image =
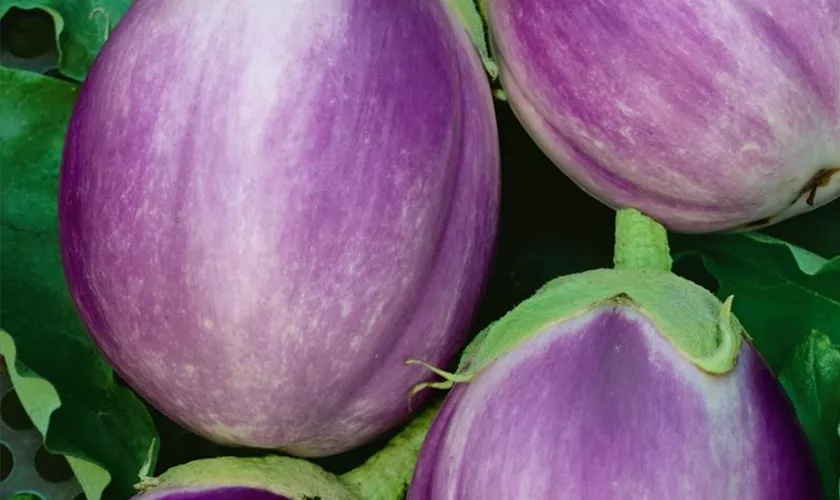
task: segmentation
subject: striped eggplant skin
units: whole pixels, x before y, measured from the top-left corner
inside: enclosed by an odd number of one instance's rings
[[[285,496],[269,491],[257,488],[248,487],[226,486],[220,486],[218,487],[203,487],[175,488],[136,495],[132,500],[295,500]]]
[[[792,500],[821,498],[818,472],[804,434],[790,402],[770,370],[748,342],[741,343],[735,368],[723,375],[707,373],[685,357],[643,312],[632,306],[604,306],[550,326],[479,371],[471,381],[454,385],[425,438],[407,500],[529,499],[534,500],[600,500],[634,498],[702,500],[713,499]]]
[[[320,0],[176,2],[165,0],[136,1],[109,38],[83,86],[69,127],[60,182],[59,220],[63,263],[72,296],[95,342],[122,378],[152,405],[189,430],[220,444],[282,450],[303,457],[340,453],[366,443],[410,417],[407,395],[413,385],[429,376],[421,367],[405,366],[405,359],[416,358],[447,364],[462,347],[486,281],[496,240],[500,192],[499,147],[490,86],[467,37],[442,2],[421,0]]]
[[[653,217],[673,231],[693,233],[736,231],[764,227],[827,204],[840,194],[840,0],[672,0],[567,1],[561,0],[486,0],[485,10],[502,85],[513,110],[544,153],[570,178],[590,194],[613,208],[633,207]]]

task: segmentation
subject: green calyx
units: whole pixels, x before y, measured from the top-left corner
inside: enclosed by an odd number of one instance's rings
[[[409,485],[421,447],[433,420],[443,402],[437,401],[429,406],[409,422],[388,444],[359,467],[341,476],[345,484],[356,494],[356,498],[367,500],[394,500],[404,497]]]
[[[555,325],[601,308],[616,306],[633,307],[649,317],[663,336],[690,361],[708,373],[723,375],[735,367],[742,340],[742,327],[731,311],[732,296],[723,304],[709,291],[672,273],[666,230],[656,222],[632,208],[617,211],[614,268],[593,270],[554,279],[498,320],[483,330],[465,349],[455,374],[445,374],[444,381],[418,385],[414,391],[429,387],[446,389],[457,383],[468,381],[496,359]]]
[[[263,489],[296,500],[309,500],[319,498],[324,500],[394,500],[403,497],[408,487],[422,443],[441,402],[436,402],[415,417],[382,449],[357,468],[339,477],[304,459],[272,455],[254,458],[222,457],[197,460],[171,468],[158,477],[145,478],[135,487],[142,493],[171,489],[233,486]]]
[[[724,304],[702,287],[668,272],[633,268],[594,270],[553,280],[498,321],[488,327],[477,337],[465,352],[458,369],[459,373],[476,373],[500,356],[550,327],[582,314],[589,313],[599,308],[617,305],[636,308],[651,319],[660,333],[669,339],[674,346],[701,369],[714,374],[724,374],[734,368],[741,342],[741,326],[731,312],[731,299]]]
[[[498,65],[491,52],[489,39],[486,34],[485,23],[482,12],[473,0],[446,0],[446,7],[454,14],[456,19],[467,33],[477,54],[480,58],[485,71],[489,75],[491,79],[495,80],[498,76],[499,70]]]
[[[158,477],[144,479],[136,487],[142,493],[158,490],[179,488],[240,486],[263,489],[296,500],[315,498],[343,500],[359,500],[338,477],[305,460],[279,456],[266,456],[253,458],[231,457],[221,457],[197,460],[171,468]]]

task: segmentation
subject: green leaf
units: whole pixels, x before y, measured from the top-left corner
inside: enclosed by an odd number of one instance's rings
[[[799,247],[760,233],[744,233],[721,236],[717,235],[680,239],[680,247],[685,250],[677,258],[699,253],[707,269],[716,279],[719,285],[717,294],[721,299],[734,294],[733,310],[758,349],[777,373],[785,366],[794,350],[811,330],[824,331],[836,344],[840,342],[840,256],[829,260]]]
[[[474,0],[447,0],[450,8],[454,13],[468,34],[474,46],[480,57],[485,70],[494,81],[498,76],[498,65],[491,54],[487,34],[486,34],[484,21],[476,5]]]
[[[761,232],[809,250],[824,257],[829,258],[840,256],[840,203],[839,199],[812,211],[786,220],[761,230]]]
[[[781,374],[781,381],[793,403],[813,449],[822,474],[824,489],[832,500],[840,497],[840,349],[824,334],[813,332],[796,348],[792,358]]]
[[[2,18],[2,26],[3,34],[0,46],[0,65],[42,73],[54,72],[58,65],[58,51],[54,28],[55,23],[50,14],[41,9],[24,10],[20,9],[10,9]]]
[[[83,81],[93,61],[112,30],[134,0],[0,0],[0,16],[5,15],[8,10],[13,7],[24,9],[41,9],[49,13],[53,20],[59,55],[59,69],[62,74],[79,82]]]
[[[77,94],[76,85],[31,73],[0,68],[0,98],[4,105],[0,121],[0,180],[2,215],[0,256],[1,294],[0,324],[11,336],[4,334],[1,353],[8,360],[19,399],[44,436],[46,446],[51,452],[66,455],[89,500],[99,500],[103,488],[111,481],[105,496],[129,497],[140,474],[154,463],[157,451],[157,435],[147,408],[130,390],[117,384],[113,372],[90,340],[79,320],[64,279],[58,246],[57,223],[57,185],[64,134]]]
[[[61,406],[61,400],[55,387],[48,381],[40,377],[17,360],[17,354],[14,339],[6,332],[0,329],[0,353],[8,365],[10,378],[24,409],[42,436],[48,436],[51,415]],[[107,470],[97,464],[76,456],[66,454],[67,461],[77,478],[87,496],[94,499],[101,498],[103,491],[111,480],[111,476]],[[51,451],[56,451],[50,446],[46,446]]]

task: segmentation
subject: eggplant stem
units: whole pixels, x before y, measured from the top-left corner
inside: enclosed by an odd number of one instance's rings
[[[624,208],[616,212],[615,244],[614,249],[614,268],[659,270],[670,272],[672,264],[672,259],[668,242],[667,231],[661,224],[636,209]]]
[[[371,500],[390,500],[403,497],[410,483],[421,447],[437,413],[443,403],[439,401],[430,406],[407,424],[386,446],[357,468],[342,475],[341,479],[360,499]]]

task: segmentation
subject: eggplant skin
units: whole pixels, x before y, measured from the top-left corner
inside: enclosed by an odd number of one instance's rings
[[[682,355],[643,313],[631,306],[605,306],[556,324],[491,363],[468,382],[453,387],[424,441],[407,500],[453,499],[600,500],[634,498],[702,500],[715,499],[792,500],[821,498],[819,474],[802,429],[784,390],[749,342],[742,342],[736,367],[722,376],[704,372]]]
[[[589,0],[496,0],[486,2],[487,18],[499,65],[501,84],[516,115],[540,147],[564,173],[594,197],[615,208],[634,207],[675,231],[697,233],[746,230],[766,226],[825,205],[840,196],[840,0],[619,0],[608,2]]]
[[[405,366],[405,359],[423,359],[443,366],[457,356],[482,293],[496,241],[500,190],[499,147],[490,86],[467,36],[440,2],[375,0],[173,2],[146,0],[133,4],[104,47],[85,82],[69,127],[60,181],[59,216],[62,258],[73,299],[95,342],[123,379],[157,409],[193,432],[220,444],[282,450],[299,456],[324,456],[352,449],[379,436],[410,416],[406,397],[413,385],[431,377],[423,368]]]
[[[236,486],[220,486],[216,487],[173,488],[136,495],[131,500],[294,500],[294,499],[269,491],[257,488]]]

